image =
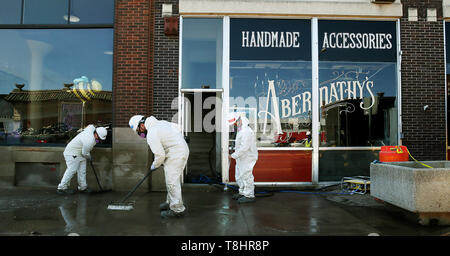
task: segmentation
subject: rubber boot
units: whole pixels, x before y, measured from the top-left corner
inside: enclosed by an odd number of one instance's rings
[[[238,203],[248,203],[255,202],[255,198],[253,197],[251,198],[243,196],[242,197],[238,199]]]
[[[160,204],[159,207],[160,211],[165,211],[170,210],[169,204],[166,202],[164,202]]]
[[[161,215],[162,218],[172,218],[176,217],[174,218],[183,217],[185,215],[183,210],[183,212],[175,212],[172,210],[168,210],[166,211],[161,211],[160,215]]]
[[[85,194],[89,194],[93,192],[91,189],[87,188],[83,190],[79,190],[79,192]]]
[[[243,196],[244,195],[238,194],[240,193],[236,193],[232,195],[232,199],[235,200],[237,200]]]
[[[75,191],[71,189],[57,189],[57,194],[62,195],[70,195],[75,193]]]

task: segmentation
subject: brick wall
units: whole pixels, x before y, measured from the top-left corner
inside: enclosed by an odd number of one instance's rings
[[[402,0],[404,17],[400,21],[401,29],[402,71],[402,107],[403,145],[407,146],[414,157],[419,161],[428,160],[446,160],[446,146],[445,99],[446,95],[445,90],[444,36],[442,12],[442,0]],[[426,22],[427,8],[437,8],[438,22]],[[418,21],[408,21],[408,8],[418,8]],[[428,109],[424,111],[424,105],[429,105]]]
[[[171,108],[171,103],[178,95],[178,53],[179,43],[178,36],[165,36],[164,31],[164,19],[161,13],[163,4],[173,4],[173,15],[178,17],[178,0],[117,0],[116,5],[115,24],[114,57],[114,127],[126,127],[131,116],[136,114],[151,115],[163,120],[171,120],[177,110]]]
[[[149,0],[116,0],[114,39],[114,59],[113,96],[113,114],[114,118],[113,123],[114,127],[127,127],[129,118],[133,115],[138,114],[149,115],[152,111],[152,67],[153,63],[151,58],[153,49],[152,45],[152,14],[151,9],[153,1]]]
[[[172,10],[173,16],[178,16],[178,0],[154,0],[155,12],[154,31],[155,35],[154,52],[154,98],[153,115],[158,119],[170,121],[177,111],[177,109],[171,109],[171,102],[178,97],[178,73],[179,41],[179,36],[166,36],[164,32],[164,19],[162,16],[162,4],[172,4]]]

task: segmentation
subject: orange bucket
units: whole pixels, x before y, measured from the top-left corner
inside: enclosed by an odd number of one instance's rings
[[[396,162],[409,161],[409,156],[408,151],[406,146],[382,146],[379,155],[379,161],[384,162]]]

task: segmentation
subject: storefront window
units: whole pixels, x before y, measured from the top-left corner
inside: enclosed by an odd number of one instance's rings
[[[89,124],[102,125],[111,127],[112,117],[112,73],[113,29],[1,29],[2,46],[0,52],[0,144],[29,144],[50,145],[65,144],[82,128]],[[111,133],[109,133],[105,144],[111,144]]]
[[[320,62],[320,82],[319,92],[320,98],[321,146],[328,147],[372,146],[393,145],[397,144],[397,119],[396,96],[396,64],[392,63],[324,62]]]
[[[321,50],[319,56],[319,81],[321,136],[320,146],[329,147],[370,146],[397,145],[397,76],[395,22],[343,21],[319,21],[319,43]]]
[[[252,128],[256,133],[258,147],[310,147],[308,135],[311,130],[311,90],[312,86],[311,79],[311,24],[309,20],[240,19],[230,19],[230,71],[229,100],[230,112],[237,112],[244,113],[249,120]],[[230,136],[232,144],[235,130],[230,126]]]
[[[222,88],[222,61],[223,49],[222,44],[223,30],[222,19],[184,18],[182,26],[183,31],[182,44],[182,51],[183,55],[182,62],[182,88],[187,89],[209,89]]]
[[[346,176],[370,176],[369,162],[378,159],[378,152],[375,147],[398,144],[397,71],[396,22],[380,21],[353,21],[319,20],[319,111],[320,115],[319,158],[319,181],[337,181]],[[356,150],[348,147],[368,147],[368,150]]]
[[[318,152],[320,161],[319,166],[319,181],[341,181],[343,177],[362,176],[370,176],[370,163],[379,158],[379,151],[373,150],[322,150]]]

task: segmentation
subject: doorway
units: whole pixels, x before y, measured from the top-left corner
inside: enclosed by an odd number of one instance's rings
[[[183,183],[198,183],[221,182],[222,178],[221,169],[221,113],[222,109],[221,102],[221,90],[196,89],[198,90],[182,90],[182,116],[183,132],[189,147],[190,152],[186,168],[183,177]]]

